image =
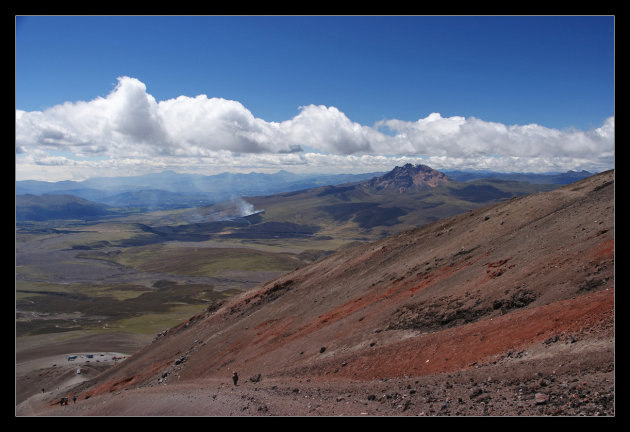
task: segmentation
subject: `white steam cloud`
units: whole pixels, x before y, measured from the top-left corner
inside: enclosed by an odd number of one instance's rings
[[[391,119],[367,126],[353,122],[337,108],[318,105],[303,106],[295,117],[281,122],[268,122],[255,116],[239,102],[201,95],[194,97],[183,96],[158,102],[147,91],[145,84],[132,77],[121,77],[110,94],[87,102],[69,102],[41,111],[26,112],[16,109],[16,177],[62,176],[78,178],[96,175],[117,175],[160,170],[165,168],[204,172],[215,171],[266,169],[270,170],[299,165],[302,171],[323,169],[350,172],[390,169],[402,161],[428,164],[437,169],[468,168],[542,172],[555,170],[578,169],[600,170],[612,168],[614,161],[614,117],[608,118],[601,127],[589,131],[552,129],[537,125],[506,125],[470,117],[442,117],[438,112],[413,122]]]
[[[236,209],[236,213],[238,217],[245,217],[256,213],[254,206],[240,197],[237,197],[231,200],[234,205]]]

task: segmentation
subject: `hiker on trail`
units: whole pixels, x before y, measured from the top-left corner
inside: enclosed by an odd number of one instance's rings
[[[238,375],[236,371],[234,371],[232,377],[235,387],[237,385],[238,377]]]

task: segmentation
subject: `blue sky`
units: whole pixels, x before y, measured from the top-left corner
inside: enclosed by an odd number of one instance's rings
[[[561,171],[567,169],[608,170],[614,162],[614,16],[474,17],[426,16],[176,16],[96,16],[46,17],[16,17],[15,53],[16,151],[16,178],[78,179],[103,173],[138,173],[167,169],[201,172],[234,171],[367,171],[387,169],[406,161],[432,164],[436,168],[496,169],[506,171]],[[195,119],[187,128],[173,119]],[[79,123],[89,117],[91,124]]]

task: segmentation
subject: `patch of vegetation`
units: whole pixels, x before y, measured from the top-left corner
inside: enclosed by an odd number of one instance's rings
[[[212,303],[240,292],[236,289],[216,292],[211,285],[199,284],[180,284],[169,281],[157,281],[153,289],[141,286],[131,285],[86,287],[80,283],[69,286],[59,285],[23,287],[17,290],[16,305],[16,336],[20,336],[82,329],[113,328],[126,331],[134,331],[125,325],[131,320],[135,325],[148,319],[146,314],[162,321],[181,319],[181,311],[185,309],[199,312]]]
[[[346,222],[350,220],[360,212],[363,212],[378,207],[378,204],[369,202],[358,202],[356,203],[343,203],[318,207],[318,210],[322,210],[329,214],[336,222]]]
[[[397,218],[405,215],[408,213],[401,208],[393,207],[389,207],[385,208],[378,206],[372,208],[359,211],[354,218],[353,221],[357,223],[362,229],[370,229],[379,226],[392,226],[401,222]]]
[[[94,219],[110,215],[114,213],[108,206],[90,201],[71,195],[45,195],[18,194],[16,197],[16,221],[44,221],[52,219]]]
[[[108,329],[113,329],[132,333],[143,334],[154,334],[162,330],[174,327],[191,317],[203,311],[205,308],[198,305],[182,305],[178,306],[174,306],[170,309],[168,314],[160,313],[144,313],[141,315],[120,319],[110,325]]]
[[[290,222],[265,222],[260,224],[247,226],[247,227],[238,229],[231,233],[226,234],[222,237],[242,239],[263,239],[270,238],[274,239],[281,238],[306,238],[311,237],[319,231],[320,227],[316,225],[303,225]]]
[[[490,185],[469,185],[459,189],[454,189],[452,193],[456,198],[475,203],[487,202],[490,201],[509,198],[513,196],[513,194],[500,190]]]
[[[82,258],[89,258],[110,260],[119,264],[144,271],[167,273],[177,275],[206,276],[219,276],[226,271],[287,271],[295,269],[301,266],[302,262],[292,254],[267,252],[249,248],[205,248],[183,247],[170,247],[163,245],[152,245],[126,249],[120,253],[110,254],[83,254]]]
[[[59,319],[55,320],[40,320],[16,321],[15,326],[16,337],[20,337],[24,336],[68,332],[82,329],[81,325],[74,324],[66,320]]]
[[[379,226],[392,226],[400,223],[398,217],[406,215],[407,211],[399,207],[383,207],[377,203],[369,202],[359,202],[355,203],[343,203],[318,207],[318,210],[322,210],[329,214],[336,222],[346,222],[351,220],[357,224],[361,229],[370,229]]]
[[[349,199],[345,192],[351,192],[355,190],[355,186],[335,187],[337,186],[329,186],[325,187],[323,191],[317,194],[318,197],[321,197],[329,195],[333,195],[338,198],[345,201],[349,200]]]

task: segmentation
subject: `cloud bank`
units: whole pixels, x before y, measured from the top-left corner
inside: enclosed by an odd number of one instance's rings
[[[109,95],[86,102],[69,102],[41,111],[28,112],[16,109],[16,179],[41,177],[77,179],[100,175],[130,175],[169,168],[182,171],[206,173],[233,171],[296,169],[314,172],[363,172],[388,170],[402,163],[424,163],[438,169],[485,169],[538,172],[584,169],[595,171],[612,168],[614,161],[614,117],[608,118],[601,127],[589,131],[552,129],[537,125],[506,125],[470,117],[442,117],[438,112],[412,122],[393,119],[380,121],[372,126],[365,126],[352,121],[337,108],[318,105],[303,106],[295,117],[281,122],[268,122],[255,116],[239,102],[203,95],[158,101],[148,93],[145,84],[135,78],[121,77]]]

